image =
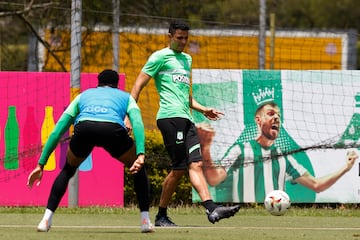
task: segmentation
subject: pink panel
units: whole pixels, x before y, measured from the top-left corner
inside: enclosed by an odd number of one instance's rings
[[[54,179],[59,172],[63,163],[65,150],[67,146],[67,142],[58,145],[55,152],[56,167],[54,171],[45,171],[41,185],[30,190],[26,187],[27,176],[36,164],[40,154],[41,138],[41,127],[43,122],[46,106],[53,106],[53,117],[56,122],[70,101],[70,73],[0,72],[0,91],[1,95],[0,108],[0,205],[12,206],[17,205],[21,206],[34,205],[42,206],[46,205],[49,192]],[[85,171],[80,171],[79,178],[79,206],[95,205],[105,206],[123,206],[124,202],[123,190],[124,182],[124,176],[123,165],[101,149],[95,149],[91,156],[92,166]],[[7,120],[9,106],[16,106],[16,117],[19,127],[18,150],[19,154],[18,161],[18,168],[13,170],[7,169],[4,164],[4,160],[6,144],[5,139],[5,127]],[[96,87],[97,81],[97,74],[83,73],[81,77],[81,91],[91,87]],[[119,88],[124,89],[125,75],[121,73]],[[67,193],[61,202],[61,206],[67,206]]]

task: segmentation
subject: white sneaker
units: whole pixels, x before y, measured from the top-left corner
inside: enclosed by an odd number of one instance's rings
[[[141,226],[141,232],[144,233],[150,233],[155,232],[155,230],[149,219],[145,219],[145,217],[142,221]]]
[[[45,219],[42,219],[40,223],[38,224],[37,229],[38,232],[47,232],[49,231],[51,227],[51,223],[49,223],[49,221]]]

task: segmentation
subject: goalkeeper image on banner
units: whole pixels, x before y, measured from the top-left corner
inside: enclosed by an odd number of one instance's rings
[[[134,177],[134,186],[138,201],[141,214],[141,232],[153,232],[154,230],[149,217],[150,195],[149,197],[149,183],[146,171],[144,166],[145,154],[145,138],[143,121],[140,110],[136,102],[130,94],[118,89],[119,74],[115,71],[106,69],[98,75],[98,86],[95,88],[91,88],[79,94],[64,111],[50,135],[48,140],[45,144],[36,168],[29,174],[27,184],[31,188],[34,184],[39,185],[43,175],[43,169],[51,153],[53,152],[64,133],[74,123],[74,132],[70,140],[66,156],[66,163],[54,181],[51,190],[46,209],[44,215],[37,228],[38,232],[46,232],[50,230],[52,223],[52,217],[66,191],[70,178],[73,176],[80,165],[92,151],[95,146],[104,148],[111,156],[127,166]],[[135,141],[129,136],[123,120],[127,114],[133,127]]]
[[[326,176],[316,178],[309,173],[304,167],[295,160],[292,155],[285,155],[274,144],[279,135],[281,124],[280,108],[273,102],[265,102],[258,107],[255,113],[255,122],[258,128],[259,134],[255,139],[245,142],[235,142],[226,152],[222,159],[218,162],[214,162],[211,156],[210,147],[215,133],[209,124],[201,124],[197,125],[198,132],[200,140],[204,164],[204,173],[210,186],[216,186],[216,194],[221,196],[224,201],[235,202],[263,202],[264,196],[273,190],[281,190],[285,191],[285,181],[289,180],[294,183],[298,183],[316,192],[321,192],[327,189],[331,186],[353,167],[355,161],[358,157],[356,150],[348,151],[344,166],[340,169]]]
[[[183,51],[188,41],[189,31],[189,26],[184,22],[179,20],[175,20],[170,23],[168,34],[169,46],[155,52],[150,56],[139,74],[131,91],[131,94],[137,101],[143,88],[147,85],[151,78],[155,79],[155,83],[160,99],[159,108],[156,119],[157,125],[161,132],[165,146],[172,162],[172,169],[164,180],[162,192],[160,198],[159,207],[155,222],[155,226],[166,227],[178,226],[167,216],[167,207],[178,184],[180,179],[188,172],[192,186],[195,188],[201,199],[203,205],[206,209],[208,219],[212,224],[224,218],[229,218],[239,211],[240,205],[226,207],[215,204],[211,197],[202,168],[202,160],[199,140],[194,122],[191,113],[191,109],[201,112],[208,120],[217,120],[224,114],[212,108],[206,107],[197,102],[190,94],[191,82],[190,80],[192,68],[192,57]]]

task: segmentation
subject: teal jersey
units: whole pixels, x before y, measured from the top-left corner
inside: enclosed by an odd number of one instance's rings
[[[243,143],[239,142],[235,143],[226,153],[221,161],[221,165],[225,167],[228,175],[224,183],[218,185],[220,192],[228,196],[222,196],[223,198],[233,202],[247,202],[251,203],[256,202],[263,202],[267,193],[273,190],[279,189],[285,191],[285,181],[288,180],[293,181],[307,172],[307,170],[301,165],[290,155],[284,156],[280,150],[274,146],[267,148],[262,147],[259,143],[252,139],[251,141]],[[227,191],[220,188],[227,186]]]
[[[137,154],[145,153],[145,131],[140,110],[134,98],[128,93],[116,88],[106,87],[98,87],[89,89],[78,95],[76,97],[65,110],[56,124],[45,145],[39,160],[39,164],[45,165],[50,155],[56,147],[58,142],[65,132],[69,128],[71,124],[75,125],[79,122],[87,120],[103,122],[109,122],[121,124],[126,129],[124,122],[125,115],[127,114],[133,127]]]
[[[92,88],[85,91],[78,95],[70,105],[65,111],[68,114],[75,118],[75,124],[81,121],[87,120],[109,122],[117,123],[125,127],[124,123],[123,121],[128,110],[130,94],[116,88],[108,87],[99,87],[95,88]]]
[[[191,114],[189,101],[190,89],[190,79],[191,75],[192,59],[190,55],[182,52],[178,53],[168,48],[164,48],[153,53],[149,58],[141,71],[152,77],[155,81],[155,83],[160,99],[159,109],[157,115],[157,119],[179,117],[188,119],[193,121]]]

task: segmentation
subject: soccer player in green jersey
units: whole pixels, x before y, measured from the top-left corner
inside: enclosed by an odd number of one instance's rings
[[[188,41],[189,30],[189,26],[182,21],[175,20],[171,22],[168,33],[169,41],[169,46],[155,52],[151,55],[139,74],[133,87],[131,93],[135,100],[138,100],[141,91],[153,77],[160,99],[160,106],[157,115],[157,125],[161,132],[163,137],[164,143],[172,161],[172,169],[164,180],[162,192],[160,198],[159,209],[155,221],[155,226],[177,226],[170,219],[167,214],[167,207],[176,188],[182,176],[188,171],[192,185],[199,194],[208,216],[208,220],[213,223],[218,221],[223,218],[227,218],[232,216],[240,209],[239,205],[227,207],[216,205],[211,198],[203,172],[202,167],[202,160],[198,135],[192,118],[190,108],[203,113],[209,120],[217,120],[221,117],[222,113],[212,108],[208,108],[198,103],[190,94],[190,79],[192,63],[192,57],[183,51]]]
[[[144,127],[140,110],[136,102],[130,94],[117,88],[119,79],[118,73],[107,68],[98,75],[98,87],[88,89],[77,96],[65,110],[56,124],[44,147],[36,168],[29,174],[27,185],[31,188],[34,184],[39,185],[43,175],[43,169],[50,155],[55,149],[60,139],[69,127],[74,123],[74,133],[71,138],[66,156],[66,161],[65,165],[56,178],[52,186],[46,209],[44,215],[37,228],[38,232],[46,232],[50,230],[52,223],[52,217],[66,191],[70,179],[75,173],[80,164],[84,161],[91,152],[95,146],[104,148],[111,156],[125,164],[134,176],[134,187],[138,200],[141,213],[141,232],[145,233],[154,231],[153,227],[150,221],[149,214],[150,199],[149,198],[149,184],[147,174],[145,168],[143,167],[145,158],[145,140]],[[134,130],[135,142],[128,134],[124,121],[127,114]]]
[[[354,151],[350,151],[347,156],[345,165],[337,171],[324,177],[316,178],[312,175],[290,155],[284,156],[280,150],[274,146],[274,142],[278,137],[281,124],[279,107],[273,102],[269,102],[262,105],[256,110],[255,117],[255,121],[259,130],[259,134],[257,138],[248,142],[236,142],[229,148],[222,159],[218,163],[214,163],[211,157],[210,150],[210,146],[215,133],[209,126],[203,127],[199,124],[198,129],[202,150],[204,165],[204,173],[210,186],[219,186],[219,184],[223,184],[225,190],[221,192],[222,198],[230,202],[262,202],[267,193],[275,189],[285,190],[285,181],[289,178],[290,180],[300,184],[316,192],[324,191],[334,184],[338,179],[351,169],[359,155]]]

